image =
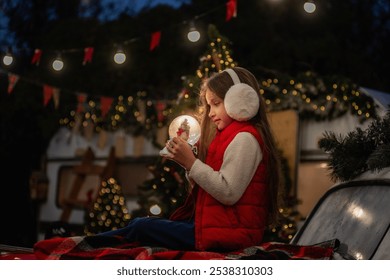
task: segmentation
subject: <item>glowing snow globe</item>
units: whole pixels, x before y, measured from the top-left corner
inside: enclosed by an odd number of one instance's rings
[[[187,141],[188,144],[192,146],[197,143],[200,137],[201,131],[200,125],[197,120],[193,117],[189,115],[180,115],[173,120],[170,125],[168,130],[169,138],[170,140],[174,137],[179,137]],[[167,155],[170,153],[165,146],[160,152],[160,155]]]

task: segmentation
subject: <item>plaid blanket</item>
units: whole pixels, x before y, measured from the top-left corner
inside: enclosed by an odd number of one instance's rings
[[[166,248],[158,247],[139,246],[139,244],[131,243],[126,242],[122,237],[94,236],[77,236],[75,237],[57,238],[39,241],[33,247],[36,259],[44,259],[77,260],[81,259],[94,260],[100,259],[117,260],[204,260],[212,259],[217,260],[261,259],[266,260],[309,259],[325,260],[331,258],[339,243],[337,239],[328,241],[318,244],[307,246],[296,245],[274,242],[263,243],[258,246],[249,247],[243,250],[231,252],[191,251],[170,250]]]

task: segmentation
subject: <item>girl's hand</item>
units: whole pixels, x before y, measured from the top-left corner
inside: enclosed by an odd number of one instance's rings
[[[163,157],[173,160],[185,168],[188,172],[191,168],[196,159],[191,146],[183,139],[179,137],[175,137],[166,143],[166,147],[169,152],[169,154]]]

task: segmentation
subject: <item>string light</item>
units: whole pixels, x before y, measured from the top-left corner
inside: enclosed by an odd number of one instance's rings
[[[200,37],[200,33],[196,28],[194,24],[194,22],[190,22],[190,27],[189,31],[187,35],[188,40],[191,42],[195,42],[199,41]]]
[[[3,64],[7,66],[11,65],[13,62],[13,58],[11,48],[8,48],[7,52],[6,53],[3,58]]]
[[[200,40],[201,36],[200,32],[196,29],[194,25],[194,21],[206,16],[211,13],[213,13],[217,10],[221,8],[226,9],[226,4],[222,4],[222,5],[196,16],[190,21],[190,28],[187,37],[190,42],[196,42]],[[118,52],[114,55],[114,59],[115,63],[119,64],[123,64],[126,60],[126,56],[124,52],[118,50]],[[316,6],[313,0],[306,0],[305,5],[304,3],[304,8],[307,13],[312,13],[316,10]],[[3,58],[3,63],[7,66],[13,63],[13,56],[7,53]],[[56,61],[55,71],[61,71],[65,64],[61,61]],[[42,53],[40,49],[39,55],[35,55],[33,59],[33,64],[38,65],[39,63],[39,58]],[[135,37],[122,42],[125,43],[129,43],[138,41],[141,38]],[[78,50],[76,49],[69,50],[63,50],[60,52],[73,52]],[[188,24],[188,21],[183,21],[182,24]],[[79,50],[85,52],[85,48]],[[85,65],[87,61],[83,61],[83,65]],[[275,1],[281,1],[279,0],[272,0]],[[52,65],[52,66],[54,70],[54,65]],[[90,58],[87,59],[90,60]]]
[[[60,53],[55,59],[52,64],[52,68],[56,71],[61,71],[63,69],[64,65],[63,61],[62,60]]]
[[[3,64],[7,66],[11,65],[13,61],[13,56],[9,53],[7,53],[3,58]]]
[[[156,216],[161,214],[162,210],[160,206],[156,204],[155,204],[151,206],[149,210],[152,215],[156,215]]]
[[[316,6],[313,0],[308,0],[304,3],[303,7],[304,9],[307,13],[312,13],[316,10]]]
[[[126,60],[126,56],[122,49],[123,48],[118,48],[118,49],[114,56],[114,62],[118,64],[123,64]]]

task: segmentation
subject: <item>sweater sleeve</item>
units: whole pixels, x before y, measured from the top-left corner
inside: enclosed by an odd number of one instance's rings
[[[198,159],[194,163],[189,172],[189,178],[193,179],[196,183],[217,200],[223,204],[228,205],[233,205],[238,201],[246,189],[252,178],[258,166],[262,159],[262,152],[259,143],[253,135],[247,132],[242,132],[237,135],[229,145],[224,153],[222,166],[219,171],[215,171],[209,166]]]

